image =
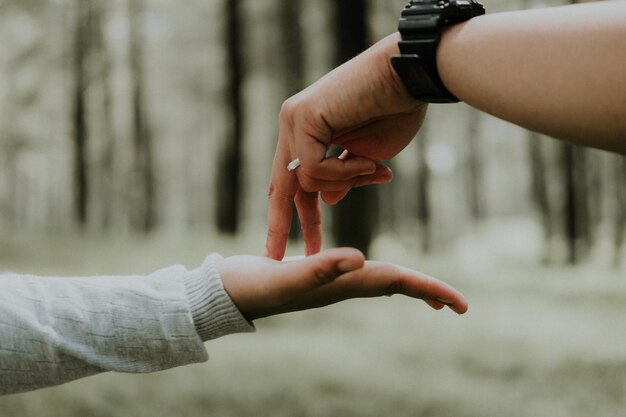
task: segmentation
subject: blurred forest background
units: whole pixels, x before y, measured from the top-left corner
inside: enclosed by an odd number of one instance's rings
[[[376,258],[422,269],[458,286],[476,307],[461,320],[421,310],[417,318],[408,299],[381,308],[372,300],[348,303],[321,311],[261,320],[257,335],[235,336],[209,343],[210,363],[148,376],[107,375],[53,389],[0,399],[0,416],[81,415],[108,416],[272,415],[405,416],[552,416],[626,415],[626,336],[619,319],[626,313],[626,158],[617,155],[571,146],[493,118],[462,104],[430,106],[426,124],[411,145],[390,163],[396,175],[393,184],[353,190],[338,207],[324,207],[325,245],[355,245]],[[262,254],[265,240],[267,188],[277,135],[277,115],[284,100],[395,29],[404,0],[185,0],[0,0],[0,234],[0,270],[66,274],[146,272],[172,262],[199,263],[206,252]],[[488,12],[565,4],[569,1],[485,0]],[[301,253],[298,230],[294,227],[290,253]]]
[[[404,1],[188,1],[183,5],[157,0],[109,1],[5,0],[0,3],[0,85],[2,110],[0,125],[0,230],[4,233],[89,231],[97,234],[206,231],[227,234],[262,234],[266,224],[266,192],[277,133],[277,117],[282,101],[393,30]],[[626,214],[626,164],[620,156],[569,146],[502,122],[462,105],[431,106],[429,117],[417,140],[391,164],[397,175],[393,185],[354,190],[346,201],[326,214],[326,226],[337,244],[357,246],[366,250],[379,233],[401,234],[418,240],[424,252],[442,248],[479,224],[504,216],[529,220],[542,234],[544,260],[575,263],[586,259],[598,243],[616,265],[623,261]],[[486,2],[490,11],[534,6],[530,1]]]

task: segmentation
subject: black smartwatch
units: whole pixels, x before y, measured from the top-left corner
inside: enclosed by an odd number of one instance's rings
[[[473,17],[484,14],[485,10],[482,4],[475,0],[411,0],[405,7],[401,15],[398,28],[402,38],[399,43],[400,55],[391,57],[391,63],[412,96],[423,101],[435,103],[450,103],[460,101],[443,84],[440,78],[436,61],[436,51],[443,27],[471,19]]]

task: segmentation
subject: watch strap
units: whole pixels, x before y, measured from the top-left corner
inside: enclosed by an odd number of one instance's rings
[[[459,102],[458,98],[447,89],[440,78],[437,66],[436,54],[443,26],[460,22],[485,13],[484,7],[477,0],[452,0],[448,1],[434,0],[411,0],[404,9],[398,27],[402,40],[398,42],[400,55],[391,58],[392,65],[404,83],[409,93],[414,97],[423,101],[437,103],[446,103]]]
[[[451,103],[460,101],[443,84],[436,70],[433,71],[425,61],[418,54],[404,54],[391,57],[391,62],[394,69],[403,81],[409,93],[415,98],[423,101],[435,103]]]

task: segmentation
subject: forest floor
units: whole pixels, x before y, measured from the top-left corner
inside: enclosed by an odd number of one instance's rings
[[[236,417],[287,416],[392,417],[555,417],[626,416],[626,270],[588,265],[579,267],[543,266],[529,256],[506,256],[500,244],[490,248],[477,242],[471,250],[443,252],[433,256],[415,255],[409,245],[387,238],[374,247],[376,258],[401,263],[446,280],[464,292],[470,301],[470,312],[460,317],[448,310],[435,312],[422,303],[400,296],[350,301],[323,309],[258,320],[256,333],[229,336],[206,343],[211,359],[205,363],[147,375],[104,374],[53,388],[0,398],[0,417],[100,417],[193,417],[197,416]],[[154,238],[34,237],[17,236],[4,241],[0,247],[0,269],[44,274],[145,273],[174,262],[196,267],[207,252],[218,249],[224,254],[260,252],[245,240],[220,239],[218,248],[211,238]]]

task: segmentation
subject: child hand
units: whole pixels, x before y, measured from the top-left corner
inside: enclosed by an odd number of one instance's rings
[[[468,307],[464,296],[446,283],[413,270],[389,263],[370,261],[365,261],[363,254],[358,250],[351,248],[335,248],[310,256],[281,262],[266,257],[242,255],[229,257],[220,262],[218,267],[225,289],[238,307],[243,315],[250,320],[278,314],[321,307],[352,298],[374,297],[386,295],[401,294],[415,298],[422,299],[433,308],[440,309],[446,305],[458,314],[466,313]]]

